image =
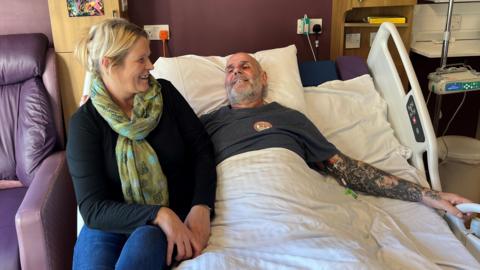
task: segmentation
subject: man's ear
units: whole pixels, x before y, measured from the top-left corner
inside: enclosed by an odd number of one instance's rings
[[[260,74],[261,78],[262,85],[266,86],[268,81],[268,76],[266,72],[264,71],[262,71],[261,76]]]

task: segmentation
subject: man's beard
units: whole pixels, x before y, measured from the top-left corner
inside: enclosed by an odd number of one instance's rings
[[[263,98],[263,93],[264,91],[259,79],[258,78],[255,80],[248,79],[249,86],[243,86],[245,88],[240,91],[237,91],[236,86],[236,82],[227,86],[227,94],[229,101],[230,105],[252,102]],[[244,80],[244,77],[241,77],[236,80]],[[248,82],[243,82],[246,83]]]

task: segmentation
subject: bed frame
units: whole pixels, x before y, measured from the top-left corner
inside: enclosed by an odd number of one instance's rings
[[[442,191],[438,168],[437,142],[432,123],[417,78],[402,40],[393,23],[383,23],[379,29],[371,48],[367,61],[367,66],[374,80],[375,86],[388,104],[388,119],[395,131],[396,136],[402,144],[410,148],[413,152],[410,163],[425,174],[427,167],[429,183],[425,182],[421,184],[438,191]],[[480,261],[480,239],[472,234],[470,230],[466,229],[462,221],[452,215],[446,214],[445,218],[454,233],[478,261]],[[405,91],[387,43],[391,37],[406,72],[411,89]],[[426,169],[423,159],[424,152],[426,153],[427,165]],[[469,209],[466,211],[478,210],[478,206],[477,209]]]
[[[424,99],[422,92],[402,40],[393,24],[387,23],[381,26],[373,43],[367,60],[367,64],[374,81],[376,88],[384,98],[388,105],[388,119],[395,131],[396,136],[402,144],[412,149],[413,153],[411,159],[411,164],[424,173],[426,172],[423,160],[423,155],[426,151],[428,174],[431,187],[435,190],[441,191],[441,184],[438,171],[437,141]],[[400,57],[404,68],[406,72],[411,89],[407,91],[405,91],[388,47],[388,41],[391,36]],[[421,185],[430,186],[426,181]]]

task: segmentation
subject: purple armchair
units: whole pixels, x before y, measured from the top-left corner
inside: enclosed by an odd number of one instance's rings
[[[17,269],[70,269],[76,234],[76,206],[72,183],[67,167],[65,153],[64,130],[61,109],[60,93],[57,84],[54,52],[48,45],[48,38],[43,34],[20,34],[16,35],[0,35],[0,270]]]

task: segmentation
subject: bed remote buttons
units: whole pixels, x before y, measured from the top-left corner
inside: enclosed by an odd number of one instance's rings
[[[415,103],[412,96],[411,95],[408,99],[406,107],[414,135],[417,142],[424,142],[425,140],[425,135],[424,137],[423,129],[421,123]]]

